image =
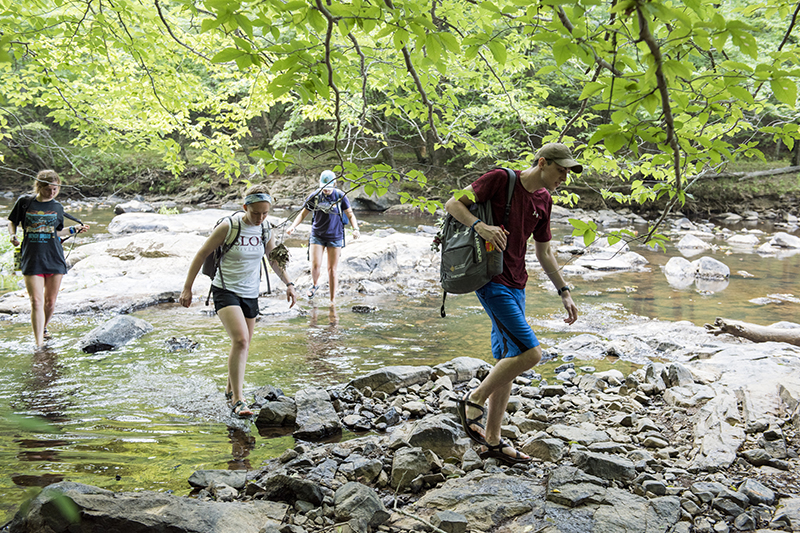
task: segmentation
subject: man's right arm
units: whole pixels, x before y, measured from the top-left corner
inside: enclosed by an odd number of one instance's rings
[[[445,210],[461,223],[468,227],[474,227],[477,232],[485,241],[490,242],[499,250],[504,251],[506,247],[508,231],[504,228],[497,226],[491,226],[478,219],[475,215],[470,212],[469,207],[475,202],[470,199],[469,195],[461,195],[459,198],[453,197],[445,203]],[[464,190],[475,193],[471,185]]]

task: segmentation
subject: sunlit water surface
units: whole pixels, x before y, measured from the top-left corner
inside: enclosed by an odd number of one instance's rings
[[[232,420],[223,398],[228,340],[219,321],[211,314],[167,304],[134,313],[157,327],[151,333],[117,351],[87,355],[75,348],[76,340],[109,317],[57,315],[49,329],[54,338],[48,350],[33,354],[28,317],[0,319],[0,456],[0,524],[4,523],[34,488],[67,479],[119,491],[148,489],[189,493],[188,477],[197,469],[253,469],[295,444],[290,434],[260,432],[254,425]],[[245,389],[251,391],[270,383],[290,395],[302,387],[338,384],[385,365],[435,365],[463,355],[489,360],[489,323],[474,295],[448,296],[448,318],[439,318],[440,294],[426,296],[342,297],[337,309],[300,302],[305,314],[291,319],[263,318],[257,326],[247,367]],[[528,287],[528,315],[545,347],[569,336],[645,319],[688,320],[700,326],[720,316],[768,324],[782,320],[795,321],[798,307],[793,292],[798,273],[797,255],[766,259],[750,251],[719,250],[712,255],[729,265],[733,274],[725,290],[710,294],[698,292],[695,286],[679,290],[668,285],[660,269],[675,252],[664,253],[635,248],[650,261],[649,272],[610,275],[589,281],[573,277],[573,296],[585,318],[570,328],[558,327],[563,311],[548,282],[533,274]],[[395,219],[361,215],[366,231],[387,226],[411,233],[419,223],[431,224],[430,220]],[[100,238],[113,213],[97,209],[78,215],[93,224],[94,238]],[[621,359],[585,362],[598,369],[617,368],[627,375],[636,364]],[[168,351],[165,340],[186,337],[200,344],[193,350]],[[552,382],[554,368],[562,362],[552,361],[536,369]],[[376,313],[360,314],[350,310],[355,303],[377,307]],[[0,295],[15,287],[21,278],[6,277]],[[783,293],[784,297],[764,303],[754,299]],[[0,217],[5,220],[11,205],[0,202]],[[561,239],[570,230],[558,227],[554,238]],[[342,439],[354,437],[346,431]]]

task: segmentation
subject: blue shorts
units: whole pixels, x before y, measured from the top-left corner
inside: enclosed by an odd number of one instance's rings
[[[326,240],[316,237],[312,234],[310,237],[310,244],[315,244],[320,245],[326,248],[344,248],[344,239],[334,240]]]
[[[491,319],[492,323],[491,341],[493,358],[498,359],[514,357],[539,345],[539,341],[525,318],[525,290],[510,288],[501,284],[491,282],[475,292],[477,297]]]
[[[211,289],[216,313],[221,309],[228,306],[238,306],[241,308],[245,318],[252,319],[258,316],[259,312],[258,298],[244,298],[231,291],[217,287],[212,285]]]

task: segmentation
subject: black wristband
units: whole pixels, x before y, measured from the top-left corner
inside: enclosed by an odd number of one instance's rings
[[[292,282],[290,282],[286,284],[287,289],[289,286],[293,286],[296,285]]]
[[[558,295],[560,296],[565,292],[569,292],[570,290],[569,286],[565,286],[557,290]]]

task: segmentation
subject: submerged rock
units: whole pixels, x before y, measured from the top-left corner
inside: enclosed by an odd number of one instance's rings
[[[104,351],[112,350],[144,335],[155,329],[152,325],[143,320],[127,315],[123,315],[114,318],[87,333],[78,343],[78,348],[87,353],[93,353]]]

